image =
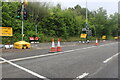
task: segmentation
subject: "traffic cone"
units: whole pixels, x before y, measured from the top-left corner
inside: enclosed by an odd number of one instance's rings
[[[51,51],[51,53],[56,52],[55,46],[54,39],[52,39],[52,45],[50,53]]]
[[[96,42],[95,45],[98,46],[98,38],[96,38]]]
[[[60,45],[60,39],[58,37],[58,43],[57,50],[58,52],[62,51]]]

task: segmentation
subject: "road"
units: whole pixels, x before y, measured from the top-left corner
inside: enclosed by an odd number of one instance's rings
[[[62,52],[54,53],[48,53],[49,51],[49,49],[47,49],[31,51],[16,53],[5,54],[0,58],[2,61],[0,64],[2,64],[2,71],[3,69],[2,77],[5,78],[31,78],[50,79],[67,79],[67,78],[72,80],[75,79],[75,80],[78,79],[87,78],[85,79],[92,78],[114,78],[118,79],[118,54],[119,56],[118,49],[118,42],[110,42],[108,43],[103,43],[97,46],[92,45],[94,44],[79,45],[64,47],[61,49],[63,50]]]

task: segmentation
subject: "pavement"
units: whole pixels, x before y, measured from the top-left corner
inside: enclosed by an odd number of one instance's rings
[[[87,78],[85,79],[91,78],[89,79],[96,78],[105,78],[104,80],[108,78],[110,80],[110,78],[113,78],[118,79],[118,65],[119,67],[118,60],[118,54],[119,56],[118,49],[118,42],[113,41],[109,41],[107,42],[99,43],[99,45],[98,46],[94,46],[94,44],[77,44],[72,46],[66,46],[62,47],[62,52],[50,53],[48,53],[50,49],[39,49],[25,51],[21,52],[9,53],[3,53],[1,57],[0,58],[0,64],[2,64],[2,75],[3,79],[8,78],[25,78],[29,79],[33,78],[34,79],[38,78],[43,79],[49,79],[47,80],[55,79],[64,80],[68,79],[73,80]]]

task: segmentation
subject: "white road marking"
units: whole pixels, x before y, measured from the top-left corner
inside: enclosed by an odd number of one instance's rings
[[[83,74],[75,78],[81,79],[87,76],[88,75],[90,74],[88,73],[83,73]]]
[[[1,57],[0,58],[0,59],[14,66],[18,68],[31,74],[39,78],[43,79],[47,79],[47,78],[36,73],[28,69],[23,67],[11,62],[12,61],[9,61]]]
[[[119,42],[114,42],[116,43],[112,43],[101,45],[99,46],[103,46],[112,45],[117,43]]]
[[[67,53],[79,50],[91,48],[95,47],[97,46],[90,46],[92,47],[83,48],[72,50],[65,51],[61,52],[54,53],[42,55],[32,56],[23,58],[19,58],[10,60],[8,61],[14,62],[15,61],[19,61],[31,59],[37,58],[50,56],[55,55],[57,55],[61,53]],[[3,63],[7,62],[5,61],[1,61],[0,64]]]
[[[25,60],[37,58],[50,56],[55,55],[57,55],[61,53],[67,53],[79,50],[92,48],[96,47],[98,46],[89,46],[91,47],[81,48],[73,50],[71,50],[60,52],[48,54],[42,55],[33,56],[21,58],[9,60],[10,61],[12,62]],[[99,46],[104,46],[114,44],[116,43],[111,43],[109,44],[101,45]],[[7,62],[5,61],[1,61],[0,64],[3,63]]]
[[[116,53],[116,54],[102,62],[105,63],[106,63],[115,57],[119,55],[119,53]]]
[[[99,72],[104,68],[102,65],[101,67],[97,69],[98,70],[88,76],[91,78],[91,76],[93,76]]]
[[[52,54],[40,55],[27,57],[14,59],[10,60],[8,60],[12,62],[17,61],[25,60],[32,59],[42,57],[46,57],[52,55],[57,55],[59,53],[54,53]],[[1,61],[0,63],[5,63],[7,61]]]

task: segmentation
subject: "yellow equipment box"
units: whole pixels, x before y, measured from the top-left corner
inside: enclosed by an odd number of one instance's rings
[[[30,43],[29,43],[25,41],[19,41],[14,43],[14,48],[21,49],[26,49],[30,48]]]

